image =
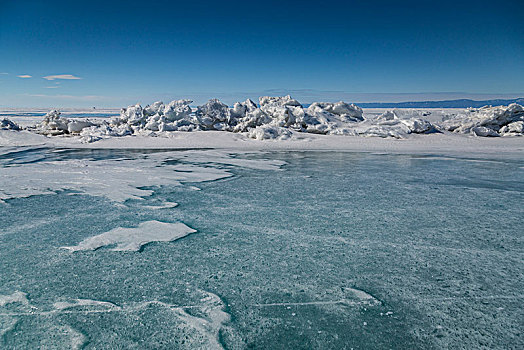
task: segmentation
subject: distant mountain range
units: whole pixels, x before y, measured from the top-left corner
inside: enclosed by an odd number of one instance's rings
[[[524,98],[518,98],[516,99],[498,99],[477,101],[468,99],[447,100],[441,101],[424,101],[416,102],[380,103],[376,102],[368,103],[354,103],[363,108],[463,108],[472,107],[477,108],[488,105],[496,106],[501,105],[507,105],[513,103],[517,103],[524,106]]]

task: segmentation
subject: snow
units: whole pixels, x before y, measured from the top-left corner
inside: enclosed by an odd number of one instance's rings
[[[260,170],[278,170],[285,163],[281,161],[262,159],[243,159],[235,158],[231,152],[217,151],[202,151],[195,150],[191,151],[160,152],[149,154],[137,154],[133,157],[106,159],[68,159],[33,161],[18,164],[9,162],[9,151],[2,156],[8,165],[0,168],[0,202],[10,199],[45,194],[53,194],[57,191],[66,190],[96,196],[102,196],[114,202],[122,203],[129,199],[141,199],[152,194],[154,190],[142,188],[154,186],[181,186],[187,182],[191,183],[213,181],[233,176],[228,167],[241,167]],[[176,203],[164,203],[161,207],[173,207]],[[16,147],[12,152],[17,152]]]
[[[134,228],[125,228],[119,227],[98,235],[86,239],[75,246],[67,246],[61,247],[73,252],[84,250],[94,250],[106,246],[117,245],[111,250],[116,251],[136,251],[140,250],[142,246],[152,242],[170,242],[184,237],[197,231],[181,223],[167,223],[154,220],[140,223],[138,227]]]
[[[261,125],[263,126],[258,126],[252,129],[248,132],[247,136],[253,139],[259,140],[270,139],[277,139],[282,140],[291,138],[292,132],[285,128],[276,126],[268,125]]]
[[[12,121],[6,118],[3,118],[0,122],[0,130],[12,130],[17,131],[21,130],[20,126]]]
[[[41,134],[48,135],[57,135],[79,133],[82,129],[95,125],[88,120],[73,120],[61,117],[61,113],[57,110],[52,110],[44,116],[44,119],[40,123],[29,129]]]
[[[39,124],[26,128],[41,134],[54,136],[66,134],[81,134],[80,141],[88,143],[111,137],[119,137],[129,135],[164,136],[174,131],[191,131],[210,130],[243,133],[248,137],[259,140],[270,139],[286,139],[292,136],[292,131],[307,133],[344,135],[387,136],[401,137],[412,132],[423,133],[433,128],[428,121],[422,120],[410,123],[430,126],[425,128],[408,128],[399,129],[395,132],[384,131],[378,132],[373,124],[360,124],[365,121],[362,108],[340,101],[335,103],[327,102],[316,102],[305,108],[289,95],[281,97],[264,96],[259,98],[259,107],[251,100],[235,103],[231,108],[217,99],[212,99],[193,110],[190,106],[191,100],[175,100],[166,105],[159,101],[143,108],[139,103],[122,109],[119,116],[96,123],[89,120],[72,120],[61,116],[58,110],[50,111]],[[367,132],[366,127],[372,131]],[[359,130],[354,129],[358,126]]]
[[[517,121],[508,124],[502,127],[499,131],[502,136],[506,136],[514,134],[518,135],[519,134],[524,134],[524,121]]]
[[[458,133],[472,133],[478,136],[499,136],[506,133],[504,127],[515,122],[524,121],[524,107],[514,103],[507,106],[502,106],[494,107],[488,106],[477,109],[472,108],[468,109],[468,114],[455,117],[447,120],[442,123],[442,128],[446,130]]]
[[[27,125],[36,117],[25,117],[23,111],[19,111],[20,115],[4,120],[0,132],[0,146],[22,146],[35,145],[74,148],[207,148],[265,150],[335,150],[408,153],[417,152],[444,152],[448,155],[461,152],[482,153],[521,153],[524,140],[520,138],[524,133],[524,108],[516,103],[506,106],[460,109],[362,109],[355,105],[342,102],[316,102],[305,108],[290,96],[276,97],[264,96],[259,98],[259,105],[249,99],[229,107],[215,98],[201,106],[191,107],[192,100],[176,100],[166,104],[160,101],[144,107],[138,104],[122,109],[119,116],[108,118],[66,118],[57,110],[50,111],[37,125]],[[500,141],[493,141],[497,136],[506,136]]]

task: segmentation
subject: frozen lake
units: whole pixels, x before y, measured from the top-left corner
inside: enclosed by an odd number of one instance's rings
[[[524,160],[487,158],[468,159],[430,155],[402,155],[321,151],[232,152],[211,150],[147,151],[121,150],[78,150],[5,146],[0,155],[0,269],[0,348],[227,348],[360,349],[497,348],[523,348],[524,256],[523,226]]]

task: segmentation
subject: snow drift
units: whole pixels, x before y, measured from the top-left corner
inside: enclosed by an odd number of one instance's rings
[[[40,123],[27,129],[34,132],[50,136],[65,135],[79,135],[82,142],[92,142],[105,138],[131,135],[154,136],[165,136],[174,131],[182,131],[186,132],[211,130],[241,133],[253,139],[288,139],[299,133],[311,133],[315,134],[405,138],[408,134],[424,134],[438,132],[449,132],[467,134],[478,136],[497,136],[520,135],[524,133],[524,108],[517,104],[494,107],[489,106],[476,109],[471,108],[461,113],[447,116],[440,121],[430,121],[425,118],[432,113],[412,110],[408,113],[391,110],[373,118],[364,118],[363,110],[356,105],[343,102],[314,102],[306,108],[299,102],[288,95],[280,97],[263,96],[259,98],[259,105],[250,99],[235,103],[231,108],[217,99],[212,99],[203,105],[191,108],[192,101],[187,99],[176,100],[166,104],[159,101],[145,107],[138,104],[122,109],[119,116],[108,120],[96,121],[63,118],[57,110],[50,111]],[[2,129],[17,130],[23,129],[5,118],[0,125]]]
[[[524,108],[520,105],[514,103],[507,106],[499,106],[497,107],[487,106],[477,109],[472,108],[468,109],[469,114],[464,117],[449,119],[443,122],[442,127],[446,130],[459,133],[470,133],[479,136],[503,136],[519,134],[523,135],[524,113]]]

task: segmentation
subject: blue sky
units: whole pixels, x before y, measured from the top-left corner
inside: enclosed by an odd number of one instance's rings
[[[22,1],[0,0],[0,106],[9,107],[119,107],[138,102],[145,104],[158,100],[190,98],[199,103],[216,96],[228,103],[267,94],[291,94],[306,104],[314,100],[344,100],[354,102],[424,100],[429,99],[512,97],[524,95],[524,6],[522,1],[271,1],[258,2],[242,1],[111,1]]]

